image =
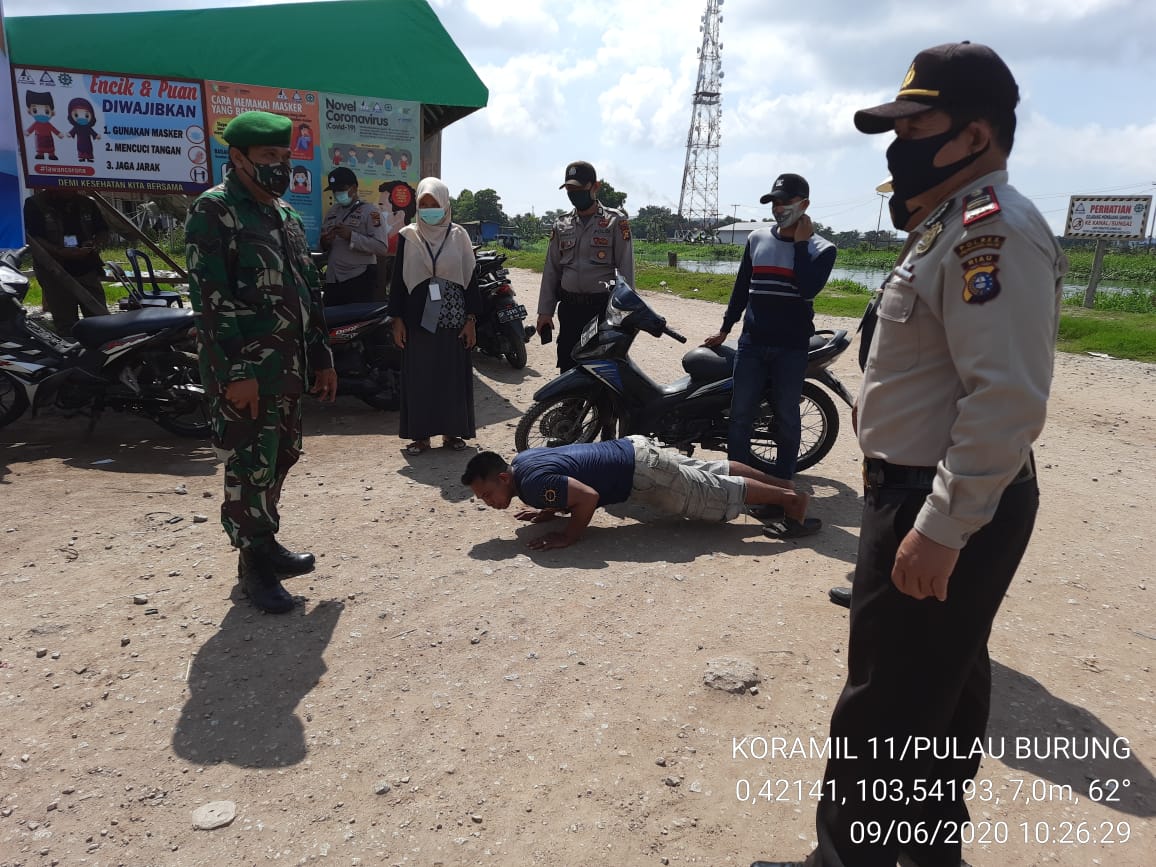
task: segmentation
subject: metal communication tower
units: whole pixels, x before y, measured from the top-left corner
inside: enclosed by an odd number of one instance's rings
[[[698,51],[699,65],[696,87],[692,100],[692,109],[678,214],[682,229],[701,229],[711,234],[718,223],[718,158],[721,123],[721,82],[724,74],[721,69],[721,44],[719,40],[719,31],[722,20],[720,8],[725,0],[707,0],[706,10],[701,19],[702,44]]]

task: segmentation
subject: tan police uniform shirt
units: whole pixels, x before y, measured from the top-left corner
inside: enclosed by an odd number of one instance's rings
[[[340,225],[348,226],[352,233],[349,240],[334,236],[330,243],[325,283],[333,283],[351,279],[363,273],[369,265],[376,265],[378,256],[388,255],[388,228],[385,217],[378,206],[360,199],[348,206],[333,205],[326,214],[322,226],[323,233]]]
[[[933,488],[916,520],[915,528],[936,542],[957,550],[992,518],[1004,490],[1028,458],[1030,447],[1043,428],[1052,374],[1063,277],[1069,265],[1047,223],[1032,203],[1007,183],[1006,170],[985,175],[944,202],[914,231],[914,238],[884,284],[878,310],[878,323],[866,366],[858,403],[859,440],[864,455],[901,465],[937,467]]]
[[[563,291],[578,294],[596,294],[606,292],[603,283],[615,280],[617,274],[633,287],[634,265],[632,240],[628,218],[623,211],[599,204],[595,213],[585,220],[572,211],[556,220],[551,235],[539,293],[538,315],[552,316]]]

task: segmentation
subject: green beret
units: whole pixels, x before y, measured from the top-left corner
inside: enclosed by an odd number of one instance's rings
[[[290,118],[277,114],[261,111],[249,111],[234,117],[224,129],[223,137],[230,146],[241,148],[256,146],[268,146],[289,147],[292,130],[292,122]]]

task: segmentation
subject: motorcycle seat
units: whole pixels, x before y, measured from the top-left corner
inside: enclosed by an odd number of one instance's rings
[[[195,313],[187,308],[150,307],[128,312],[84,318],[73,327],[73,338],[86,348],[95,349],[113,340],[136,334],[155,333],[174,327],[192,327]]]
[[[714,348],[697,347],[683,355],[682,366],[694,381],[716,381],[729,378],[733,373],[736,350],[732,347],[724,344]]]
[[[388,311],[388,304],[384,302],[369,302],[325,307],[325,319],[327,327],[341,326],[382,316]]]

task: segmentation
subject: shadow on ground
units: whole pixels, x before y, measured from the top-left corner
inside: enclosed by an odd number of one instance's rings
[[[88,419],[80,417],[67,418],[51,412],[45,412],[35,418],[26,418],[5,429],[0,437],[0,483],[10,483],[9,474],[18,474],[20,465],[43,460],[60,460],[69,467],[125,474],[150,474],[180,476],[212,476],[216,471],[216,455],[207,440],[183,438],[167,432],[146,419],[134,416],[117,414],[106,415],[92,433],[88,433]]]
[[[282,768],[300,763],[308,753],[303,723],[293,711],[316,685],[327,669],[322,657],[344,608],[341,602],[323,601],[307,612],[299,608],[286,615],[262,615],[242,599],[229,610],[215,635],[202,646],[193,661],[188,678],[189,695],[173,733],[172,744],[176,755],[197,765],[225,763],[245,768]]]
[[[1100,801],[1104,806],[1119,812],[1145,818],[1156,816],[1156,781],[1151,772],[1131,750],[1126,739],[1085,708],[1070,703],[1052,694],[1038,680],[992,661],[992,710],[987,737],[1004,746],[1003,763],[1061,786],[1070,786],[1072,793],[1082,801],[1088,800],[1092,781],[1100,781],[1100,789],[1108,798]],[[1057,789],[1037,787],[1033,796],[1025,783],[1024,797],[1029,796],[1035,801],[1065,800]],[[1099,751],[1086,758],[1057,755],[1057,746],[1068,745],[1080,757],[1090,745]],[[1017,743],[1023,747],[1022,757],[1016,753]],[[1121,781],[1119,785],[1104,782]]]

